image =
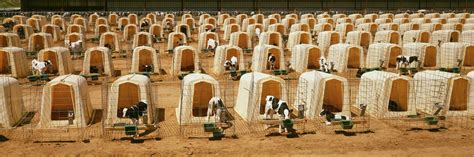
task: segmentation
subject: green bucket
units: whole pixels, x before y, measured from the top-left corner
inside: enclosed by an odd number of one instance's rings
[[[215,123],[204,123],[204,131],[207,132],[215,132],[217,129]]]
[[[408,70],[410,70],[412,74],[413,72],[413,74],[418,72],[419,70],[416,68],[411,68]]]
[[[281,75],[281,71],[279,70],[273,70],[273,74],[276,75]]]
[[[213,131],[213,137],[220,138],[218,137],[223,137],[223,135],[221,131]]]
[[[99,75],[97,74],[92,74],[90,76],[92,81],[93,80],[98,80],[99,79]]]
[[[419,116],[417,115],[409,115],[406,117],[411,118],[419,118]]]
[[[30,75],[32,76],[28,76],[27,79],[31,82],[37,81],[38,79],[38,77],[34,75]]]
[[[460,71],[461,71],[459,67],[454,67],[456,68],[452,68],[452,72],[455,73],[460,73]]]
[[[46,74],[42,74],[41,76],[40,74],[40,79],[43,80],[48,80],[49,76]]]
[[[439,121],[437,117],[425,117],[425,119],[424,119],[426,123],[426,124],[430,125],[434,125],[438,124],[438,120]]]
[[[138,131],[138,127],[135,125],[126,125],[124,126],[125,132],[125,134],[128,135],[136,135]]]
[[[353,127],[353,121],[349,120],[342,120],[341,123],[341,127],[344,129],[352,129]]]
[[[288,128],[293,128],[294,123],[293,122],[291,119],[287,119],[282,121],[283,125],[283,127]]]
[[[400,68],[400,73],[403,75],[409,74],[408,73],[409,70],[406,68]]]

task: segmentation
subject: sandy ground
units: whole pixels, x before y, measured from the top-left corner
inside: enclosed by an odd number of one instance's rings
[[[395,130],[388,127],[384,127],[369,134],[359,134],[355,136],[349,136],[330,134],[318,134],[305,135],[295,139],[289,139],[285,137],[268,137],[249,135],[243,136],[238,139],[224,139],[221,141],[209,141],[206,139],[191,139],[175,137],[164,138],[160,141],[150,140],[140,144],[132,144],[128,141],[108,141],[100,139],[93,139],[88,143],[35,143],[16,141],[11,141],[0,143],[2,149],[3,155],[20,156],[35,156],[39,155],[46,156],[52,155],[65,156],[87,155],[102,156],[108,155],[145,156],[183,156],[187,155],[204,156],[220,156],[224,155],[233,156],[272,156],[276,155],[293,156],[470,156],[474,155],[473,146],[474,142],[473,131],[448,130],[440,132],[416,131],[418,132],[407,132]]]
[[[370,122],[371,128],[369,133],[357,133],[353,136],[346,136],[342,134],[337,134],[329,127],[321,130],[315,129],[315,133],[300,135],[300,138],[291,139],[281,136],[264,137],[265,133],[252,133],[240,134],[237,139],[226,138],[221,141],[210,141],[205,138],[189,138],[178,136],[177,130],[172,130],[177,128],[176,119],[174,111],[178,104],[180,89],[180,81],[166,74],[165,76],[153,76],[152,80],[158,85],[154,89],[157,106],[166,109],[166,120],[156,135],[162,140],[149,139],[140,144],[134,144],[127,140],[114,140],[103,138],[98,135],[89,135],[90,142],[83,142],[79,141],[71,143],[61,142],[36,143],[37,139],[23,140],[12,137],[7,142],[0,142],[1,156],[125,156],[247,156],[274,156],[278,155],[289,156],[431,156],[474,156],[474,130],[464,129],[454,127],[434,132],[426,130],[410,131],[395,128],[383,121],[374,120]],[[27,83],[21,85],[25,88],[23,96],[28,105],[27,110],[38,111],[41,86],[33,88]],[[102,103],[104,98],[101,93],[102,85],[90,85],[89,90],[94,110],[103,108]],[[162,52],[166,49],[166,43],[154,45],[163,53],[160,54],[162,69],[169,73],[172,57]],[[116,69],[122,70],[122,75],[127,74],[131,63],[131,57],[125,58],[114,58],[114,64]],[[214,59],[201,54],[200,58],[206,72],[210,72]],[[75,71],[80,71],[82,67],[82,59],[74,60]],[[130,43],[122,42],[122,49],[129,49]],[[29,134],[20,128],[14,134]],[[213,76],[221,81],[227,80],[225,76]],[[99,44],[87,43],[87,47],[97,46]],[[57,136],[53,133],[45,133],[48,137]],[[234,82],[232,88],[237,88],[239,82]],[[36,114],[33,122],[36,122],[40,115]],[[61,47],[63,42],[59,42],[54,44]],[[93,37],[93,33],[88,33],[88,38]],[[197,47],[197,42],[192,42],[192,46]],[[251,56],[247,55],[245,59],[250,60]],[[100,123],[91,126],[98,128]],[[290,55],[284,56],[289,61]],[[197,41],[197,36],[193,35],[194,40]],[[200,137],[208,137],[207,133]],[[224,40],[220,44],[227,44]],[[115,79],[110,77],[109,82]],[[23,44],[26,49],[26,43]]]

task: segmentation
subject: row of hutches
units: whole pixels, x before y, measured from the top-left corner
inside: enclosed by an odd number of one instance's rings
[[[335,69],[341,72],[348,68],[378,68],[382,59],[387,67],[393,66],[395,58],[399,54],[419,55],[423,67],[452,68],[456,66],[459,58],[466,67],[474,65],[473,57],[472,40],[473,31],[470,23],[474,22],[467,13],[457,14],[416,14],[367,14],[337,15],[322,14],[315,16],[311,14],[302,15],[300,21],[297,14],[288,14],[282,19],[280,14],[273,14],[266,18],[260,13],[249,17],[245,14],[238,15],[234,18],[227,14],[220,14],[217,20],[208,14],[200,15],[197,25],[191,16],[184,15],[181,20],[190,29],[199,24],[199,42],[197,50],[190,46],[177,46],[177,41],[182,40],[186,41],[187,34],[178,31],[168,34],[168,50],[174,50],[172,74],[178,74],[182,71],[198,71],[198,54],[210,38],[220,39],[214,32],[205,32],[206,29],[224,26],[224,40],[228,35],[229,45],[218,46],[213,67],[215,73],[221,74],[224,70],[221,65],[224,61],[234,55],[239,56],[239,68],[245,68],[242,51],[253,49],[252,72],[242,76],[234,109],[244,119],[249,121],[260,119],[264,96],[274,95],[283,99],[287,98],[285,81],[278,77],[262,73],[268,66],[265,58],[269,52],[277,56],[277,68],[284,69],[284,48],[292,51],[290,68],[302,73],[299,81],[308,82],[308,100],[297,100],[293,105],[305,102],[308,107],[307,114],[311,119],[321,110],[322,104],[331,105],[343,114],[350,116],[350,105],[367,104],[370,113],[376,115],[389,115],[388,110],[378,110],[378,105],[387,105],[386,101],[396,101],[400,106],[399,110],[411,114],[419,108],[412,102],[418,98],[427,98],[419,101],[425,102],[427,111],[434,102],[431,98],[440,98],[437,102],[449,105],[451,110],[447,114],[457,111],[472,113],[469,101],[472,72],[465,76],[437,71],[421,71],[412,78],[381,71],[370,72],[363,75],[360,84],[359,92],[356,104],[349,104],[349,90],[347,79],[336,75],[306,70],[319,68],[318,58],[323,55],[336,64]],[[62,126],[66,124],[64,114],[50,114],[55,110],[74,111],[74,125],[83,127],[90,118],[91,110],[86,81],[83,77],[72,75],[72,66],[69,49],[60,47],[50,47],[53,40],[62,40],[60,33],[54,33],[67,27],[65,39],[73,42],[85,38],[85,32],[92,26],[100,38],[100,47],[88,48],[85,54],[83,74],[90,72],[90,66],[103,67],[104,74],[112,76],[113,66],[110,49],[103,47],[107,44],[113,44],[113,50],[120,51],[119,36],[108,27],[115,24],[124,29],[123,40],[133,40],[134,46],[131,72],[140,72],[140,65],[147,64],[158,67],[159,58],[150,44],[152,36],[163,37],[163,28],[153,13],[145,16],[157,27],[147,32],[138,32],[138,16],[134,14],[119,18],[118,14],[110,14],[108,20],[93,13],[88,22],[79,15],[72,15],[70,25],[60,16],[53,16],[49,26],[45,16],[33,16],[27,20],[25,16],[15,16],[10,19],[20,23],[12,29],[17,33],[19,27],[23,28],[25,37],[21,38],[15,33],[3,33],[0,37],[1,45],[7,47],[0,50],[2,69],[9,69],[13,77],[21,78],[29,74],[26,64],[26,53],[23,48],[18,48],[22,39],[28,39],[28,51],[38,51],[38,60],[52,60],[54,71],[61,75],[44,86],[40,126]],[[117,118],[122,108],[141,100],[145,100],[152,105],[150,85],[150,79],[140,74],[130,74],[119,78],[110,89],[109,102],[106,120],[109,125],[122,122],[122,118]],[[208,99],[193,99],[193,97],[211,97],[219,94],[218,82],[209,75],[201,74],[189,74],[183,80],[183,84],[191,86],[188,96],[176,111],[185,118],[177,118],[187,123],[203,116],[194,112],[207,107]],[[8,94],[19,90],[18,82],[11,78],[4,78],[5,99],[15,99],[16,104],[4,103],[5,111],[10,111],[3,126],[10,126],[21,114],[21,95]],[[263,32],[256,47],[252,44],[255,32],[259,26]],[[433,93],[431,86],[443,87],[437,96],[421,96],[428,92]],[[120,94],[137,95],[129,100],[121,100]],[[173,15],[165,15],[162,21],[170,21],[175,24]],[[105,25],[108,31],[100,32],[100,25]],[[153,107],[151,107],[148,116],[153,117]],[[372,97],[373,94],[386,94],[380,97]],[[431,80],[435,75],[439,81],[422,81]],[[283,45],[283,37],[288,39],[287,44]],[[312,44],[313,38],[317,39],[317,45]],[[54,94],[58,91],[63,94]],[[433,82],[437,84],[422,83]]]
[[[379,71],[368,72],[363,75],[359,85],[356,102],[351,104],[349,81],[343,77],[317,71],[304,72],[299,79],[298,89],[304,89],[291,93],[298,95],[307,94],[306,98],[296,96],[295,102],[290,102],[291,106],[296,109],[298,104],[306,104],[305,117],[311,119],[318,117],[324,104],[331,107],[335,113],[351,117],[351,108],[358,108],[360,104],[366,104],[368,113],[379,118],[401,118],[410,115],[415,115],[419,112],[426,113],[433,113],[435,109],[435,103],[443,104],[447,110],[440,115],[449,116],[472,116],[474,112],[474,83],[474,71],[465,76],[446,72],[428,70],[414,74],[414,78],[399,75],[394,73]],[[43,88],[40,112],[40,121],[37,126],[41,128],[68,127],[86,127],[91,119],[92,113],[92,108],[87,81],[79,75],[61,75],[48,82]],[[148,123],[154,123],[154,117],[158,102],[153,101],[156,93],[152,93],[150,78],[136,73],[119,77],[109,88],[108,101],[104,122],[107,127],[112,127],[117,124],[127,123],[131,120],[121,117],[123,108],[128,107],[141,101],[148,102]],[[255,72],[242,75],[234,107],[230,105],[240,117],[247,121],[253,121],[262,120],[265,104],[265,97],[270,94],[285,101],[289,95],[286,82],[282,78],[267,74]],[[210,75],[197,73],[184,76],[181,97],[176,109],[176,113],[179,124],[202,123],[206,121],[207,114],[208,102],[213,96],[220,96],[219,82]],[[19,82],[11,77],[1,77],[1,114],[0,123],[2,127],[9,128],[19,121],[24,111],[21,88]],[[389,109],[389,101],[397,102],[397,109]],[[72,124],[70,121],[71,112],[73,116]]]
[[[229,44],[217,49],[221,55],[215,58],[214,71],[219,74],[223,72],[220,65],[231,56],[240,56],[239,53],[254,50],[251,71],[260,71],[270,68],[265,61],[267,54],[272,53],[277,57],[276,68],[284,70],[286,66],[279,66],[285,64],[283,53],[285,49],[293,51],[290,68],[298,72],[303,72],[306,68],[315,69],[319,68],[318,56],[325,56],[329,61],[335,63],[335,70],[343,72],[349,67],[354,68],[377,68],[381,66],[380,62],[383,61],[382,67],[395,67],[395,58],[399,55],[417,55],[420,59],[421,67],[444,68],[450,69],[458,66],[458,60],[463,61],[462,65],[469,66],[474,65],[471,55],[474,30],[474,19],[468,18],[471,14],[437,14],[385,14],[381,15],[373,14],[364,15],[354,14],[347,16],[343,14],[336,14],[331,17],[327,14],[321,14],[316,17],[311,14],[302,15],[299,23],[296,14],[290,14],[280,21],[278,14],[273,14],[263,20],[260,13],[247,19],[245,14],[241,14],[234,18],[227,14],[220,14],[218,20],[208,14],[201,15],[199,19],[199,31],[198,48],[193,51],[201,52],[206,46],[208,39],[221,39],[228,40]],[[18,15],[11,18],[4,19],[4,22],[11,20],[20,23],[13,27],[13,32],[18,33],[18,28],[22,27],[25,35],[21,37],[14,33],[0,33],[0,47],[20,47],[21,39],[28,39],[27,52],[38,52],[52,47],[54,41],[66,40],[73,42],[80,40],[85,41],[85,34],[88,27],[94,28],[96,36],[99,40],[99,48],[92,48],[93,56],[103,56],[93,60],[99,62],[107,60],[108,55],[99,53],[105,45],[114,52],[122,51],[120,41],[131,41],[134,60],[139,60],[155,67],[154,71],[159,72],[158,57],[154,57],[152,40],[159,39],[165,39],[163,28],[154,14],[147,14],[142,20],[137,20],[137,14],[132,14],[119,18],[117,14],[110,14],[108,20],[95,14],[90,15],[89,21],[76,14],[71,16],[71,24],[66,23],[62,17],[56,15],[51,17],[51,24],[46,24],[45,16],[37,15],[26,20],[26,17]],[[184,15],[181,20],[181,25],[176,25],[175,30],[181,30],[180,27],[186,27],[186,31],[169,32],[167,50],[171,51],[180,45],[178,41],[186,43],[196,25],[192,17]],[[174,60],[179,61],[181,57],[184,72],[198,70],[197,64],[198,58],[189,47],[177,54]],[[138,22],[146,19],[153,22],[148,32],[140,32]],[[110,29],[109,24],[117,24],[119,28],[123,28],[123,40],[119,40],[118,34]],[[224,37],[219,38],[216,32],[208,32],[204,30],[215,28],[221,25],[224,31]],[[174,16],[167,14],[161,23],[174,23]],[[255,38],[255,28],[263,30],[257,45]],[[110,75],[112,70],[101,69],[104,74]],[[60,33],[62,28],[67,28],[64,38]],[[181,70],[172,68],[172,74],[177,74]],[[243,56],[240,63],[239,68],[244,68]],[[62,66],[54,64],[55,69]],[[316,44],[312,44],[314,37]],[[33,33],[41,30],[42,33]],[[346,59],[348,62],[339,62]],[[286,38],[288,42],[283,44]],[[179,64],[173,67],[179,68]]]
[[[461,60],[461,67],[468,68],[474,66],[474,48],[471,44],[462,42],[449,42],[444,44],[439,48],[427,43],[411,43],[405,44],[401,47],[395,44],[385,43],[375,43],[370,45],[366,54],[361,46],[340,43],[329,46],[328,55],[325,55],[319,47],[309,44],[298,44],[293,47],[289,68],[297,72],[301,73],[310,69],[320,69],[319,57],[327,56],[328,62],[335,63],[334,68],[337,72],[344,72],[350,69],[365,68],[377,68],[380,66],[387,68],[392,68],[396,66],[396,57],[399,55],[408,55],[419,56],[420,62],[420,67],[427,68],[445,68],[450,69],[458,67]],[[28,60],[24,49],[17,47],[5,47],[0,49],[0,72],[18,78],[24,78],[30,74],[30,69],[28,66]],[[106,47],[93,47],[86,50],[85,52],[81,74],[87,75],[93,73],[98,73],[105,75],[112,76],[114,71],[114,65],[110,50]],[[64,75],[73,73],[73,65],[69,49],[64,47],[51,47],[40,50],[36,57],[41,61],[51,60],[52,64],[52,70],[48,71],[52,74]],[[130,73],[139,73],[143,72],[160,73],[160,57],[154,48],[149,46],[138,46],[133,51]],[[196,71],[200,71],[199,60],[199,53],[193,46],[180,46],[174,49],[173,58],[173,64],[171,68],[171,72],[175,77],[183,72]],[[283,49],[273,45],[259,45],[254,48],[250,70],[256,72],[264,72],[270,68],[266,59],[270,53],[276,56],[277,60],[275,66],[276,69],[286,70],[284,53]],[[233,56],[238,57],[239,63],[238,70],[246,70],[244,58],[243,50],[236,46],[227,45],[217,46],[212,72],[219,75],[224,73],[226,69],[222,66],[225,60],[229,60]],[[144,68],[144,65],[151,65],[154,67],[151,71]],[[90,72],[92,68],[98,70]],[[0,33],[0,37],[6,33]]]

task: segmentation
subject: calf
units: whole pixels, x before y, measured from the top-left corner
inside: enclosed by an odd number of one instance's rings
[[[42,62],[44,61],[39,61],[35,59],[33,59],[32,62],[32,66],[33,74],[36,75],[40,75],[47,71],[49,71],[49,70],[52,65],[51,61],[49,60]]]
[[[394,101],[390,100],[388,106],[388,110],[391,111],[397,111],[398,107],[398,104]]]
[[[328,63],[327,62],[325,58],[326,57],[321,57],[319,61],[320,65],[320,70],[324,72],[328,73],[330,72]]]
[[[139,117],[142,117],[147,110],[147,106],[149,106],[144,102],[140,101],[139,103],[128,108],[123,108],[123,113],[122,117],[125,118],[130,118],[134,124],[138,124]]]
[[[278,107],[278,105],[279,99],[274,96],[269,95],[268,97],[267,95],[265,101],[266,99],[265,109],[264,118],[267,119],[268,119],[268,115],[270,112],[271,109],[274,109]],[[271,115],[270,118],[274,118],[271,116],[274,114],[270,114]]]
[[[337,119],[341,120],[345,120],[348,118],[345,116],[339,115],[332,113],[332,112],[328,106],[328,105],[323,104],[323,107],[319,115],[322,116],[326,116],[326,122],[325,120],[326,125],[330,125],[332,120]]]
[[[404,65],[405,68],[410,65],[414,62],[418,62],[418,56],[411,56],[399,55],[399,57],[398,55],[396,59],[397,65],[397,69],[399,69],[401,65]]]
[[[271,53],[269,53],[268,56],[268,61],[270,64],[270,70],[274,70],[275,67],[274,66],[276,61],[276,57]]]
[[[207,114],[208,122],[211,115],[214,115],[215,119],[220,122],[226,122],[227,120],[225,117],[225,115],[226,109],[224,104],[221,98],[217,97],[212,97],[209,102],[208,110]]]

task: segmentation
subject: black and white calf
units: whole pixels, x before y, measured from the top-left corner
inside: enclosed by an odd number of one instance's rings
[[[227,120],[225,116],[225,113],[226,109],[224,104],[221,98],[219,97],[212,97],[209,102],[208,110],[207,115],[208,122],[210,120],[210,116],[214,115],[213,116],[215,117],[216,121],[221,122],[226,122]]]
[[[329,73],[330,72],[329,65],[327,62],[326,58],[324,57],[320,57],[319,62],[320,66],[320,70],[323,72]]]
[[[81,53],[82,49],[82,44],[83,44],[82,40],[80,40],[73,42],[68,41],[70,40],[65,40],[65,45],[70,49],[73,54],[73,58],[74,58],[78,57],[75,55],[83,55],[78,53]]]
[[[326,125],[330,125],[332,120],[346,120],[347,118],[348,117],[332,113],[331,109],[327,105],[323,105],[323,107],[320,113],[320,116],[325,116],[326,118],[326,122],[325,120]]]
[[[286,120],[286,119],[290,119],[290,112],[293,110],[290,110],[286,101],[281,100],[278,102],[278,106],[275,110],[275,107],[274,110],[282,117]]]
[[[399,55],[398,57],[397,55],[396,61],[397,69],[398,69],[403,65],[405,68],[409,66],[413,63],[416,62],[418,62],[418,56],[413,56]]]
[[[40,61],[36,59],[33,59],[31,64],[32,64],[33,75],[40,75],[47,72],[51,72],[50,69],[51,71],[52,64],[51,60],[44,61]]]
[[[264,116],[265,119],[268,119],[268,114],[270,114],[270,119],[274,118],[272,116],[274,112],[275,112],[283,118],[286,119],[290,119],[290,112],[292,112],[292,110],[290,110],[286,101],[280,100],[277,98],[273,96],[267,96],[266,99],[265,111]]]
[[[110,52],[113,52],[114,51],[114,47],[113,46],[115,45],[108,43],[107,43],[103,46],[108,48]]]
[[[265,101],[266,99],[265,109],[264,118],[267,119],[269,118],[268,115],[271,114],[270,119],[273,118],[271,112],[270,114],[270,110],[278,107],[278,105],[279,99],[274,96],[269,95],[268,97],[267,95]]]
[[[274,66],[276,61],[276,57],[271,53],[269,53],[268,56],[268,61],[270,64],[270,69],[273,70],[274,70]]]
[[[123,108],[123,113],[122,117],[125,118],[130,118],[134,124],[138,124],[139,118],[143,116],[144,116],[147,111],[147,106],[148,106],[145,102],[141,101],[137,104],[127,108]]]

